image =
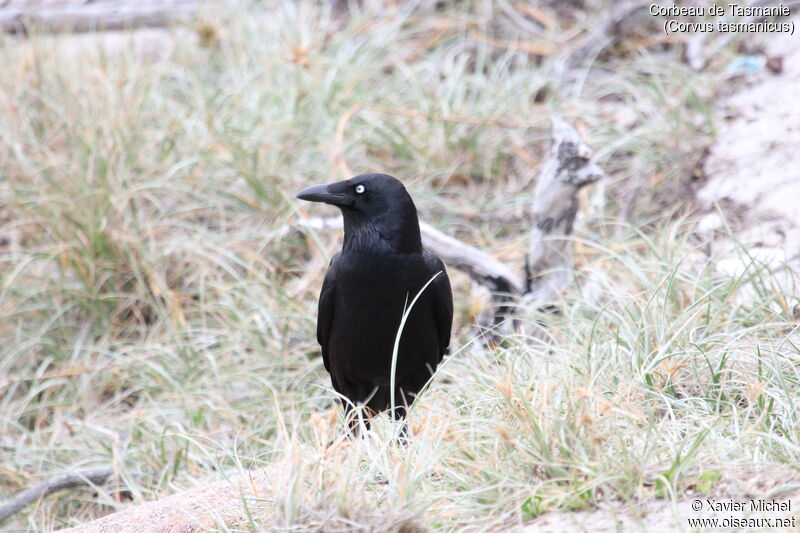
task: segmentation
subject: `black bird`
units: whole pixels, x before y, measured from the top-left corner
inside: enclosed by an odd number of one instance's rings
[[[310,187],[297,194],[299,199],[330,204],[341,208],[344,224],[343,249],[332,258],[322,286],[318,309],[317,336],[326,370],[330,373],[334,389],[350,402],[343,401],[345,416],[352,431],[358,426],[351,404],[367,406],[367,415],[390,409],[390,378],[394,344],[404,312],[427,283],[434,279],[421,294],[409,313],[400,338],[396,367],[394,418],[401,419],[419,391],[425,385],[448,349],[452,325],[453,305],[450,282],[441,260],[423,249],[415,205],[401,182],[387,174],[363,174],[341,182]]]

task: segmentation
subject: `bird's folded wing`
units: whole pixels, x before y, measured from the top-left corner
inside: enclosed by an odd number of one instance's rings
[[[437,363],[440,362],[447,351],[450,341],[453,313],[453,300],[451,286],[445,267],[439,258],[427,252],[425,252],[427,262],[434,272],[441,272],[432,283],[430,288],[433,292],[434,315],[437,328],[440,348]]]
[[[336,284],[335,275],[335,264],[340,254],[338,253],[332,258],[323,283],[320,295],[318,307],[317,340],[320,345],[325,369],[330,372],[329,356],[328,351],[328,341],[330,336],[335,309],[335,288]]]

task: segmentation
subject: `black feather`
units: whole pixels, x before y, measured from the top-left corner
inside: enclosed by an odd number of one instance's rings
[[[400,339],[396,372],[395,394],[398,408],[393,416],[404,417],[406,407],[427,382],[447,351],[450,340],[453,312],[452,292],[446,269],[441,261],[422,247],[416,209],[402,183],[389,175],[367,173],[343,182],[309,188],[298,194],[298,198],[329,203],[340,207],[343,215],[345,232],[342,251],[333,257],[324,280],[319,300],[317,334],[325,367],[330,374],[335,390],[355,405],[366,405],[374,413],[390,408],[390,376],[394,342],[405,309],[430,279],[436,277],[419,298],[409,314]]]

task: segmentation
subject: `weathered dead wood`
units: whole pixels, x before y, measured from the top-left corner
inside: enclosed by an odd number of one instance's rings
[[[580,138],[576,130],[559,116],[552,116],[552,146],[537,181],[532,209],[533,222],[523,275],[516,274],[514,269],[481,250],[443,233],[424,222],[420,223],[423,245],[448,265],[463,271],[472,279],[492,291],[496,306],[493,325],[497,325],[514,311],[509,301],[519,297],[526,306],[543,307],[556,301],[560,293],[570,282],[574,265],[570,237],[578,208],[578,190],[604,176],[603,170],[592,160],[592,151]],[[299,219],[299,225],[319,230],[342,228],[341,217]]]
[[[113,474],[114,470],[108,467],[83,470],[57,476],[44,481],[30,488],[24,490],[0,506],[0,523],[20,511],[25,507],[55,492],[77,487],[103,485]]]
[[[83,32],[99,30],[118,30],[142,27],[161,27],[189,17],[196,12],[198,4],[197,0],[84,0],[79,2],[72,1],[40,3],[36,2],[0,2],[0,30],[7,33],[26,35],[32,31],[51,32]]]
[[[578,193],[579,189],[600,179],[604,174],[601,168],[591,160],[592,151],[580,138],[576,130],[561,118],[554,115],[552,119],[552,134],[553,144],[550,153],[537,181],[532,209],[534,226],[531,230],[525,268],[526,280],[524,291],[524,303],[538,307],[548,304],[558,297],[559,293],[569,284],[574,266],[572,244],[568,239],[572,232],[578,208]]]
[[[522,278],[506,265],[500,261],[474,247],[447,235],[424,222],[420,222],[421,235],[424,247],[439,256],[446,264],[463,271],[470,276],[473,280],[495,292],[515,294],[522,294],[523,284]],[[343,225],[341,217],[318,218],[318,217],[297,220],[299,225],[317,230],[342,229]]]
[[[421,531],[414,514],[404,509],[385,511],[350,507],[343,516],[301,505],[301,515],[295,523],[288,525],[282,511],[287,504],[287,498],[294,498],[285,489],[294,483],[298,471],[277,463],[265,467],[247,471],[224,480],[208,482],[159,499],[130,506],[119,511],[68,529],[62,529],[60,533],[202,533],[212,531]],[[312,459],[315,463],[326,460],[328,454],[347,453],[347,444],[338,439],[322,456]]]
[[[219,481],[182,491],[155,501],[141,503],[72,528],[60,530],[64,533],[137,533],[166,532],[197,533],[224,528],[238,529],[246,526],[250,518],[259,521],[266,520],[269,507],[261,501],[260,494],[269,494],[270,482],[263,469],[257,469],[244,476],[237,476],[229,481]]]

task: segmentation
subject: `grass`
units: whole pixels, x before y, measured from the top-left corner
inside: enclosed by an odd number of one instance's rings
[[[638,49],[602,57],[565,75],[559,65],[579,39],[564,42],[562,30],[590,25],[597,13],[544,30],[537,40],[562,43],[560,53],[537,60],[518,46],[534,38],[491,2],[462,2],[425,17],[407,7],[358,12],[343,20],[308,1],[267,8],[235,3],[223,14],[209,11],[178,31],[173,51],[157,61],[135,52],[73,54],[62,40],[36,36],[21,45],[6,38],[0,54],[0,332],[0,500],[45,477],[83,467],[113,464],[122,476],[117,487],[54,494],[3,526],[22,531],[51,530],[252,468],[267,467],[276,489],[248,506],[265,511],[242,529],[368,526],[379,528],[501,529],[528,522],[549,510],[588,510],[612,504],[643,505],[701,489],[714,494],[719,476],[733,465],[796,465],[800,456],[797,323],[792,314],[799,297],[779,274],[754,260],[740,275],[724,276],[715,266],[732,255],[749,262],[745,248],[705,255],[693,236],[685,189],[696,155],[712,136],[713,73],[695,74],[679,61],[679,50]],[[546,149],[547,113],[558,109],[583,130],[611,178],[596,189],[576,229],[576,282],[565,294],[559,316],[522,310],[527,328],[493,350],[481,349],[471,330],[475,298],[467,279],[453,270],[456,320],[451,356],[411,412],[412,441],[406,448],[391,444],[392,424],[383,419],[367,439],[325,448],[342,429],[314,337],[317,292],[339,236],[298,229],[295,221],[307,213],[292,197],[302,187],[369,170],[385,171],[405,180],[425,221],[520,266],[533,180]]]

